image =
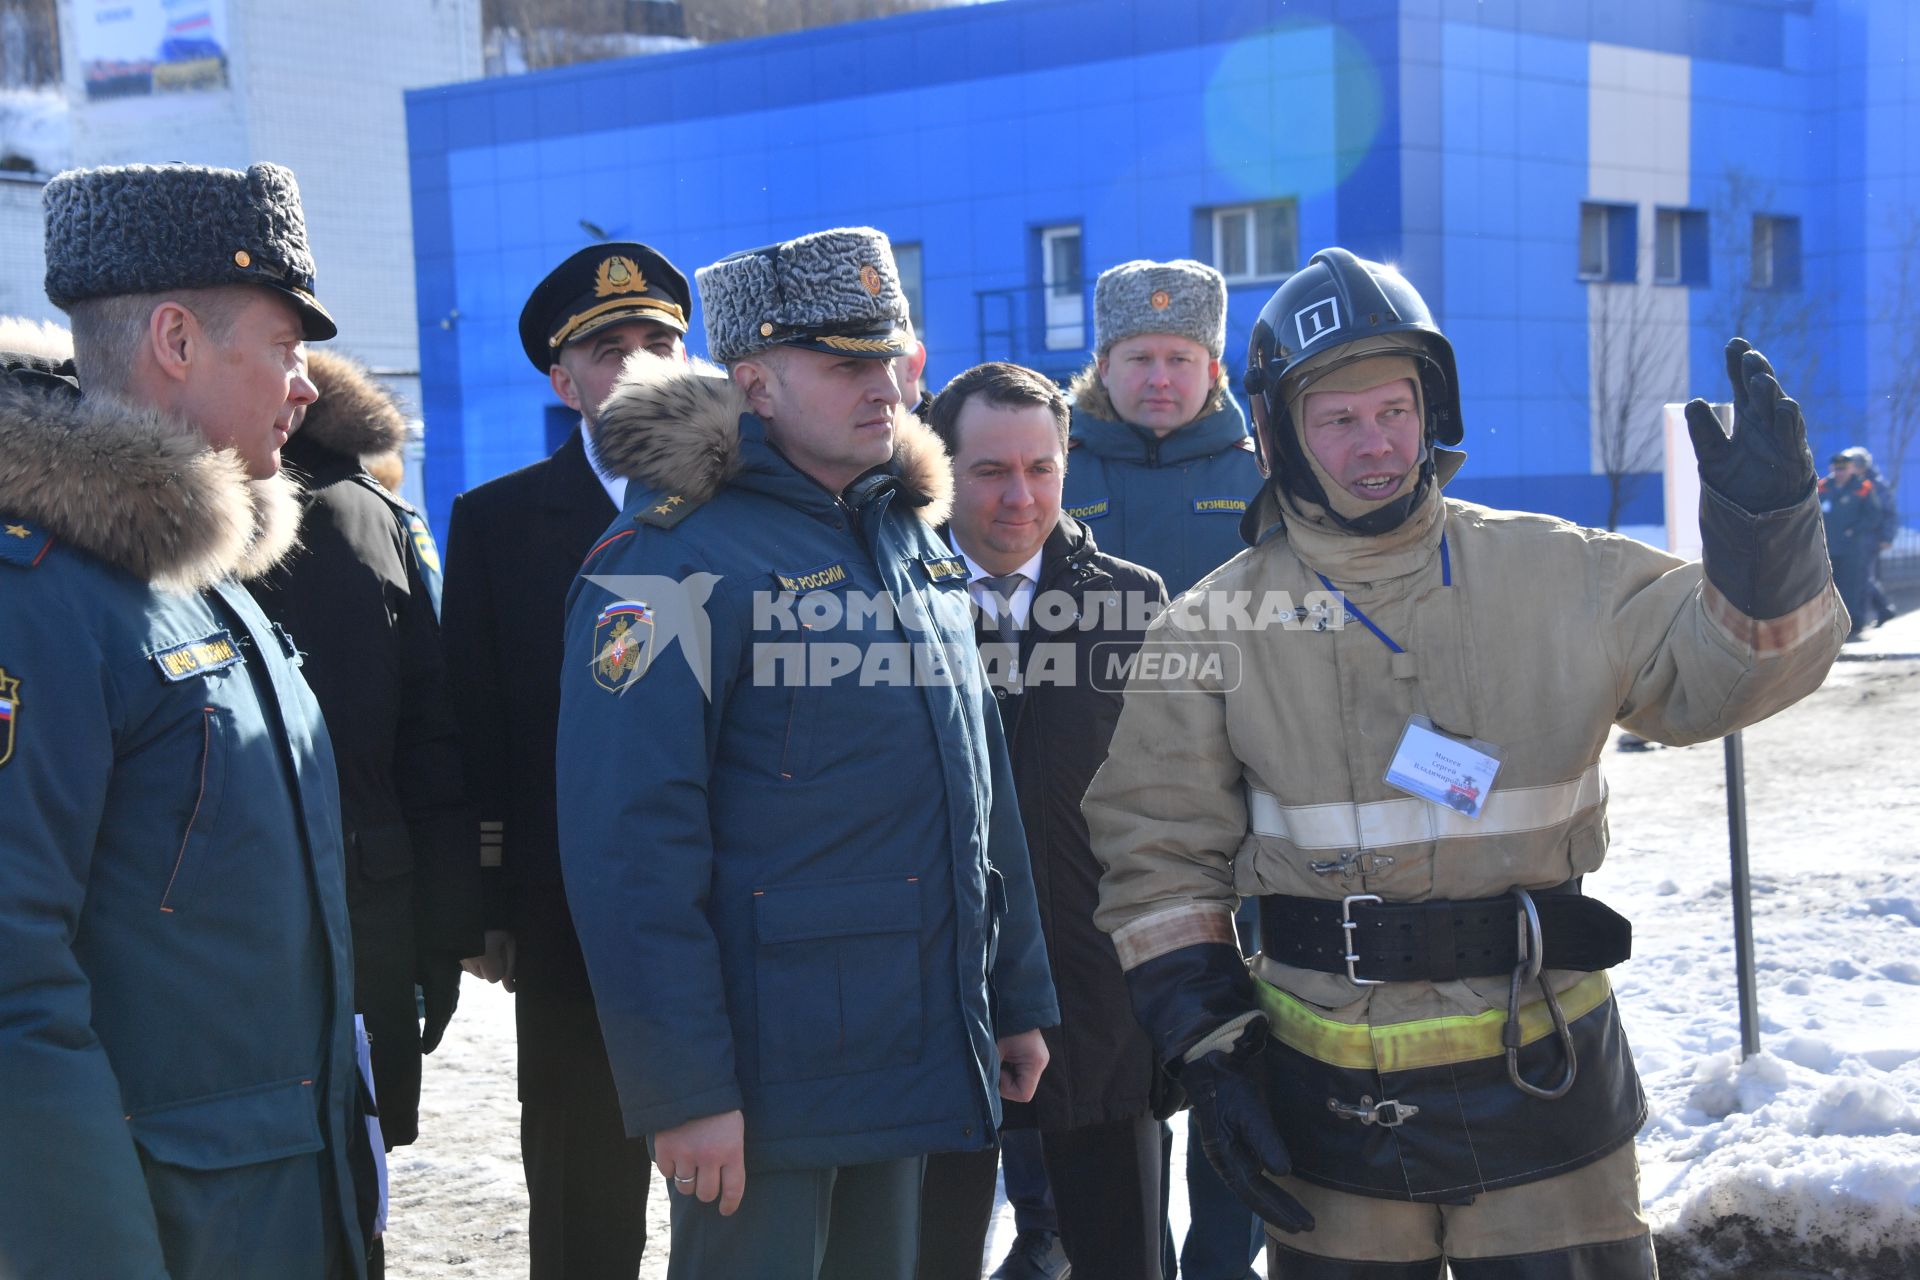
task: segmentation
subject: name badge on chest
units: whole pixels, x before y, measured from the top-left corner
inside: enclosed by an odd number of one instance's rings
[[[1397,789],[1475,819],[1480,817],[1502,762],[1498,748],[1479,739],[1465,740],[1437,730],[1426,716],[1411,716],[1382,780]]]
[[[195,676],[209,674],[241,663],[243,658],[229,632],[223,629],[202,638],[153,651],[150,656],[163,679],[170,683],[177,683]]]
[[[945,557],[926,556],[922,558],[921,562],[930,581],[938,583],[949,582],[957,582],[964,583],[968,577],[968,571],[963,560],[959,556]]]
[[[773,575],[777,584],[783,591],[798,595],[817,590],[842,589],[851,581],[851,575],[844,561],[815,566],[809,569],[786,572],[776,571]]]

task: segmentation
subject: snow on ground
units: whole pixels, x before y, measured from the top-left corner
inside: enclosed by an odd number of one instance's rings
[[[1724,750],[1720,744],[1607,756],[1613,850],[1586,887],[1635,921],[1635,958],[1614,972],[1626,1026],[1649,1096],[1649,1118],[1638,1140],[1645,1196],[1669,1277],[1798,1264],[1824,1276],[1911,1276],[1920,1272],[1920,884],[1920,789],[1913,738],[1920,729],[1920,663],[1877,655],[1920,654],[1920,619],[1907,615],[1851,647],[1816,695],[1744,736],[1761,1054],[1742,1063],[1732,935]]]
[[[1747,1280],[1876,1280],[1920,1274],[1920,789],[1915,741],[1920,735],[1920,616],[1906,615],[1848,648],[1848,660],[1805,702],[1744,734],[1762,1054],[1740,1063],[1722,746],[1607,754],[1613,848],[1606,864],[1585,887],[1635,921],[1635,958],[1614,971],[1627,1029],[1648,1090],[1649,1117],[1638,1142],[1647,1208],[1659,1235],[1665,1280],[1745,1273]],[[527,1207],[518,1154],[511,999],[469,979],[447,1040],[427,1064],[420,1144],[393,1154],[389,1274],[397,1280],[525,1275]],[[666,1193],[657,1180],[647,1206],[650,1242],[644,1280],[665,1277]],[[1010,1213],[1002,1203],[988,1255],[996,1262],[1012,1237]],[[1186,1223],[1183,1187],[1174,1188],[1176,1231]]]

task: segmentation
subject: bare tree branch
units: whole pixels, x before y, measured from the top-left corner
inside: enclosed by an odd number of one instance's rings
[[[1822,360],[1824,341],[1832,328],[1833,292],[1815,287],[1803,278],[1790,286],[1756,279],[1754,256],[1755,220],[1782,212],[1773,186],[1737,166],[1730,166],[1719,179],[1719,196],[1710,210],[1714,278],[1701,310],[1701,320],[1721,341],[1741,336],[1768,356],[1784,384],[1802,405],[1810,426],[1816,428],[1833,415],[1838,402]]]
[[[1684,396],[1686,381],[1685,308],[1678,311],[1678,323],[1655,286],[1627,282],[1589,284],[1589,400],[1594,461],[1608,481],[1607,529],[1617,529],[1622,515],[1663,462],[1662,407]]]
[[[1899,493],[1904,462],[1920,438],[1920,339],[1920,217],[1908,211],[1894,226],[1895,262],[1878,318],[1886,336],[1888,374],[1878,392],[1880,428],[1871,448],[1894,493]]]

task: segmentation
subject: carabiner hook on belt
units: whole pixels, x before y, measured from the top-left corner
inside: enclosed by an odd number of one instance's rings
[[[1578,1064],[1575,1049],[1564,1013],[1555,994],[1542,974],[1544,950],[1539,914],[1530,894],[1523,888],[1516,887],[1512,890],[1520,907],[1516,915],[1517,937],[1517,962],[1511,978],[1506,1021],[1502,1033],[1508,1075],[1514,1086],[1530,1096],[1549,1101],[1557,1100],[1568,1093],[1577,1078]],[[1543,1089],[1524,1080],[1519,1071],[1518,1054],[1521,1046],[1520,993],[1524,984],[1537,981],[1543,994],[1552,1022],[1565,1054],[1566,1066],[1563,1078],[1553,1087]]]

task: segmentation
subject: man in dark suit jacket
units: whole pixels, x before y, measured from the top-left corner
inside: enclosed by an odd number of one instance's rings
[[[534,289],[520,317],[520,335],[529,358],[584,421],[549,458],[476,487],[455,500],[450,525],[442,622],[472,795],[480,818],[477,843],[489,876],[487,950],[467,968],[516,992],[523,1155],[529,1192],[531,1280],[635,1280],[643,1251],[650,1159],[643,1141],[626,1138],[586,973],[565,895],[557,852],[554,769],[566,594],[582,561],[617,513],[625,482],[600,470],[585,435],[628,357],[637,351],[682,362],[691,295],[685,277],[664,257],[641,243],[609,243],[588,247],[561,263]]]
[[[1109,664],[1125,664],[1140,642],[1148,614],[1166,604],[1166,588],[1158,573],[1101,551],[1087,525],[1061,511],[1069,410],[1063,394],[1042,375],[1016,365],[990,362],[961,373],[933,402],[928,421],[953,455],[955,496],[947,535],[968,570],[982,656],[1004,723],[1061,1020],[1043,1032],[1052,1060],[1030,1104],[1007,1104],[1003,1128],[1039,1130],[1039,1150],[1055,1204],[1061,1248],[1073,1276],[1114,1280],[1162,1280],[1162,1160],[1156,1070],[1151,1043],[1136,1021],[1116,952],[1093,922],[1100,876],[1079,804],[1108,750],[1123,698]],[[923,1190],[923,1229],[917,1280],[977,1280],[994,1198],[995,1151],[938,1154],[930,1159]],[[998,1276],[1063,1275],[1053,1259],[1053,1241],[1017,1240]]]

